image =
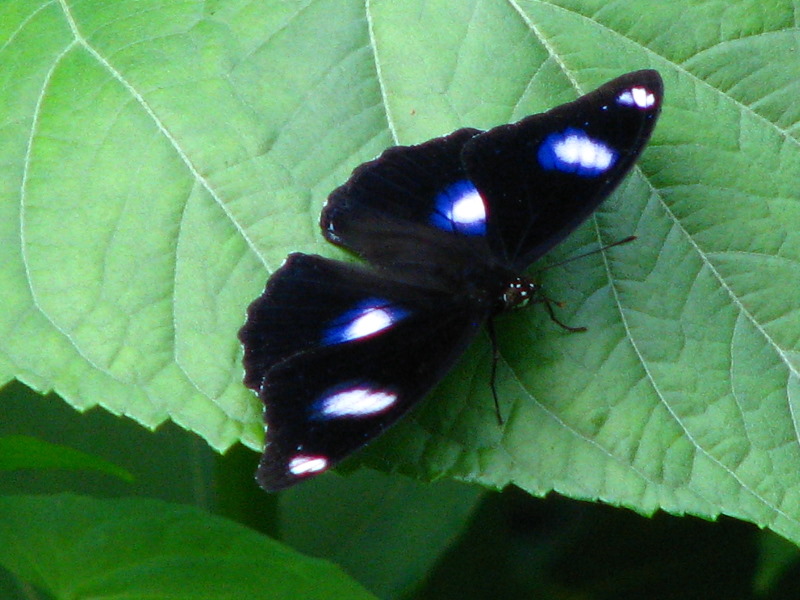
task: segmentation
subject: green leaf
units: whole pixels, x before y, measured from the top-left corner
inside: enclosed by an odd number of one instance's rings
[[[16,435],[0,436],[0,470],[10,471],[22,469],[79,469],[100,471],[127,481],[133,481],[133,475],[126,470],[110,462],[100,458],[63,445],[46,442],[29,436]]]
[[[143,496],[156,498],[170,502],[191,504],[210,509],[214,500],[222,495],[214,489],[217,485],[215,463],[221,458],[202,439],[171,423],[166,423],[156,431],[147,430],[132,420],[116,417],[103,409],[79,413],[54,394],[43,396],[16,382],[0,389],[0,436],[27,435],[53,444],[72,448],[118,465],[135,476],[134,482],[110,478],[97,471],[34,470],[16,471],[10,476],[0,477],[0,494],[44,494],[62,491],[97,497]],[[248,475],[251,487],[255,487],[251,469]]]
[[[796,580],[789,568],[797,566],[800,556],[797,546],[768,532],[762,532],[758,540],[759,556],[758,568],[753,579],[753,587],[758,596],[765,597],[781,582],[781,578]]]
[[[448,475],[494,487],[515,483],[535,495],[557,490],[572,497],[603,500],[648,513],[660,509],[709,517],[726,514],[760,524],[800,543],[800,449],[797,418],[800,324],[798,317],[800,157],[796,7],[790,0],[723,2],[689,0],[610,3],[599,0],[490,2],[287,1],[282,3],[137,1],[58,3],[9,0],[0,7],[0,258],[4,308],[0,316],[0,378],[17,377],[41,391],[54,389],[78,409],[99,405],[152,427],[168,418],[199,434],[218,450],[240,440],[256,449],[262,440],[259,401],[242,390],[238,330],[245,307],[289,250],[342,255],[321,240],[316,221],[323,199],[357,165],[393,143],[414,143],[465,125],[487,128],[566,101],[625,71],[652,66],[664,75],[667,97],[661,122],[636,171],[598,214],[549,257],[550,262],[636,233],[638,241],[544,273],[547,294],[567,305],[560,318],[590,328],[587,334],[567,334],[535,308],[497,320],[501,357],[499,385],[506,425],[498,428],[487,384],[490,356],[486,339],[480,339],[430,400],[365,455],[371,463],[431,478]]]
[[[419,586],[456,537],[462,533],[482,495],[480,488],[446,481],[425,485],[402,477],[382,474],[364,468],[350,477],[320,477],[288,491],[280,497],[281,538],[293,547],[307,554],[332,560],[380,598],[399,598]]]
[[[47,592],[57,599],[75,599],[123,596],[131,598],[256,599],[367,599],[373,597],[334,566],[322,560],[307,558],[272,540],[234,523],[189,507],[142,499],[100,500],[69,495],[49,497],[25,496],[0,497],[0,564],[23,580]]]

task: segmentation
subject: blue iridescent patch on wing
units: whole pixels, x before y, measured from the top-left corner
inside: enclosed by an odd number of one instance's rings
[[[590,137],[585,131],[574,128],[569,128],[562,132],[551,134],[543,141],[539,148],[537,157],[542,168],[548,170],[556,170],[567,173],[571,173],[584,177],[597,177],[612,168],[617,159],[617,153],[601,141]]]
[[[480,194],[472,182],[465,179],[456,182],[450,185],[437,195],[434,201],[434,210],[430,218],[431,224],[445,231],[470,235],[486,235],[486,209],[484,201]]]
[[[365,338],[391,327],[399,321],[408,316],[409,312],[385,299],[377,298],[369,298],[362,301],[330,322],[323,332],[322,343],[326,345],[333,345]]]

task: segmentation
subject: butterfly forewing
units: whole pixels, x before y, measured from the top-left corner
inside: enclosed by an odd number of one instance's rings
[[[516,270],[522,270],[558,243],[586,219],[623,179],[648,141],[660,109],[663,91],[660,76],[654,71],[638,71],[618,78],[575,101],[509,125],[500,126],[470,139],[465,145],[462,155],[465,169],[488,204],[490,235],[489,241],[495,253]]]
[[[270,332],[266,338],[292,336],[292,328],[297,326],[298,336],[295,342],[274,347],[275,354],[263,359],[251,353],[252,380],[263,374],[259,388],[266,407],[267,445],[257,478],[265,489],[276,490],[328,469],[386,429],[440,380],[473,337],[486,316],[486,309],[459,298],[433,293],[388,280],[357,267],[309,255],[293,254],[273,277],[278,280],[250,307],[252,326],[242,337],[247,348],[254,328]],[[274,359],[280,349],[286,351],[284,358]],[[289,297],[297,298],[294,304],[284,302]]]

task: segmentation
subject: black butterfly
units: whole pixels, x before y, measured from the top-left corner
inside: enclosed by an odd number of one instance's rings
[[[370,263],[369,268],[299,253],[292,253],[268,281],[264,293],[249,306],[247,320],[238,335],[244,346],[245,385],[257,391],[266,406],[267,443],[256,477],[265,490],[278,490],[326,470],[385,430],[434,387],[456,361],[484,322],[502,310],[542,299],[537,284],[519,274],[581,224],[624,178],[650,137],[662,102],[662,80],[656,71],[646,70],[623,75],[573,102],[488,131],[466,128],[416,146],[395,147],[355,169],[349,180],[331,194],[320,217],[325,239],[354,252]]]

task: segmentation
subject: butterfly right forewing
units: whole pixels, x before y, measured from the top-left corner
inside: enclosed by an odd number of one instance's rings
[[[354,265],[298,253],[291,255],[272,278],[263,295],[250,306],[248,321],[240,334],[244,346],[247,375],[264,403],[268,440],[257,478],[265,489],[278,490],[329,468],[385,430],[426,394],[442,378],[475,335],[490,309],[461,297],[415,288]]]

